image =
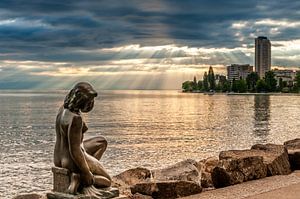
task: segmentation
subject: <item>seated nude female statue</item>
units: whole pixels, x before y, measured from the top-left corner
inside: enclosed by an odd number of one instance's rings
[[[110,187],[111,183],[111,178],[103,167],[99,161],[107,147],[107,140],[101,136],[99,136],[84,140],[84,134],[88,129],[81,115],[81,111],[85,113],[91,111],[94,105],[94,99],[97,95],[97,93],[89,83],[81,82],[74,86],[74,88],[69,92],[64,101],[64,105],[59,110],[56,120],[56,141],[54,155],[54,162],[55,166],[68,169],[71,173],[71,182],[67,192],[75,194],[79,186],[84,188],[93,185],[99,188]]]

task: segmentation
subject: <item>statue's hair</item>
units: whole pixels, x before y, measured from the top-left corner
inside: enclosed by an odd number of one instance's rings
[[[64,108],[68,109],[71,111],[79,111],[84,105],[88,97],[93,96],[91,97],[96,97],[97,95],[97,93],[89,83],[85,82],[79,82],[81,83],[77,83],[70,91],[65,98],[64,103]]]

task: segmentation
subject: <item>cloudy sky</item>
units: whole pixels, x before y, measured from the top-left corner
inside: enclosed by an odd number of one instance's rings
[[[195,74],[199,79],[211,64],[214,68],[216,73],[225,74],[225,66],[232,63],[248,63],[253,65],[254,59],[254,38],[258,36],[267,36],[272,42],[272,67],[286,67],[296,69],[300,66],[300,1],[290,0],[246,0],[153,0],[149,1],[135,0],[91,0],[85,1],[57,0],[0,0],[0,88],[45,89],[67,89],[77,81],[88,81],[94,84],[97,89],[180,89],[182,80],[191,79]]]

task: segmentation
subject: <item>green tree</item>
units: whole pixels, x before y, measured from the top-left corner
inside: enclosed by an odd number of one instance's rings
[[[222,84],[222,92],[229,92],[230,90],[230,82],[226,80],[227,81],[223,81],[225,82]]]
[[[290,91],[288,87],[283,87],[282,92],[285,93],[289,93]]]
[[[257,92],[265,92],[267,90],[267,86],[264,79],[259,79],[261,80],[258,80],[256,84],[256,88]]]
[[[246,80],[247,86],[249,91],[253,91],[251,92],[255,91],[256,82],[259,80],[259,74],[258,76],[257,72],[251,72],[251,73],[247,75]]]
[[[282,91],[282,90],[284,86],[282,78],[279,78],[279,84],[278,91]]]
[[[204,91],[209,91],[209,85],[207,72],[205,72],[203,78],[203,87]]]
[[[245,80],[241,79],[237,81],[236,82],[237,91],[240,93],[243,93],[247,91],[247,84]]]
[[[277,89],[277,80],[275,79],[275,75],[273,71],[269,71],[265,73],[265,80],[267,91],[271,92],[275,92]]]
[[[215,90],[216,87],[215,80],[214,72],[212,66],[210,66],[209,69],[208,75],[209,89],[214,90]]]
[[[221,91],[222,89],[222,84],[220,82],[216,84],[216,86],[215,90],[217,91]]]
[[[238,87],[237,82],[234,77],[231,84],[231,91],[236,92],[238,92]]]
[[[295,78],[296,83],[295,86],[297,91],[299,91],[300,89],[300,71],[297,71]]]
[[[198,83],[198,89],[201,90],[203,89],[203,81],[199,80]]]
[[[185,92],[190,91],[194,90],[193,89],[193,85],[192,87],[193,83],[192,81],[186,81],[182,83],[182,88]]]
[[[197,80],[195,75],[194,78],[192,86],[193,90],[198,90],[198,85]]]

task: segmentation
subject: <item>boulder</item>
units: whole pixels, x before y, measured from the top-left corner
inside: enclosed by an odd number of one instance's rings
[[[154,198],[175,198],[183,196],[187,196],[193,194],[199,193],[202,191],[201,184],[201,173],[198,169],[199,165],[196,161],[191,159],[186,160],[182,161],[168,167],[161,169],[151,170],[152,176],[151,182],[144,182],[136,184],[131,187],[131,193],[136,195],[137,193],[153,197]]]
[[[212,178],[213,183],[216,188],[239,183],[250,180],[262,178],[268,176],[279,175],[283,175],[291,173],[291,171],[286,148],[282,145],[268,144],[259,144],[252,146],[250,150],[236,150],[222,151],[219,155],[220,163],[213,169]]]
[[[288,153],[288,155],[292,171],[293,170],[299,170],[300,168],[300,138],[296,138],[298,139],[290,140],[285,142],[284,145],[287,149]]]
[[[263,158],[265,164],[266,164],[268,172],[267,174],[268,176],[279,175],[286,175],[290,173],[291,173],[291,169],[287,150],[284,145],[268,144],[264,144],[266,145],[260,144],[258,144],[251,147],[251,151],[252,151],[258,155],[261,153],[261,155]]]
[[[291,171],[286,148],[282,145],[268,144],[262,145],[264,144],[259,144],[252,146],[250,150],[236,150],[222,151],[219,155],[220,160],[236,158],[244,157],[259,156],[263,157],[263,161],[264,163],[267,167],[267,172],[268,170],[267,176],[280,175],[285,175],[291,173]]]
[[[151,176],[151,172],[149,169],[138,167],[139,168],[135,168],[127,170],[117,175],[112,178],[112,186],[120,188],[119,189],[120,193],[125,195],[127,196],[131,196],[130,186],[134,185],[139,183],[146,182],[150,181]]]
[[[159,181],[177,180],[180,181],[191,181],[196,183],[201,184],[201,173],[198,169],[198,164],[195,160],[189,159],[182,161],[170,166],[166,168],[154,170],[152,171],[153,179],[154,182]]]
[[[240,183],[245,181],[257,179],[262,178],[267,176],[267,168],[265,164],[263,162],[263,158],[259,156],[255,156],[245,157],[243,153],[241,156],[236,155],[235,157],[224,159],[220,160],[218,164],[213,170],[211,175],[213,184],[215,188],[219,188],[228,186]]]
[[[127,170],[115,176],[115,178],[120,180],[129,185],[133,185],[138,183],[145,182],[145,180],[147,180],[151,178],[151,172],[149,169],[145,168],[137,167],[139,168],[135,168]]]
[[[218,165],[219,161],[217,157],[209,157],[211,158],[204,159],[198,162],[198,166],[199,165],[201,166],[197,168],[199,169],[197,170],[201,171],[201,186],[204,188],[210,188],[214,187],[213,184],[211,176],[211,174],[214,168]]]
[[[155,199],[170,199],[187,196],[200,193],[202,190],[200,184],[190,181],[167,181],[163,182],[153,182],[143,183],[137,184],[131,187],[131,191],[133,194],[138,193],[150,196]]]

